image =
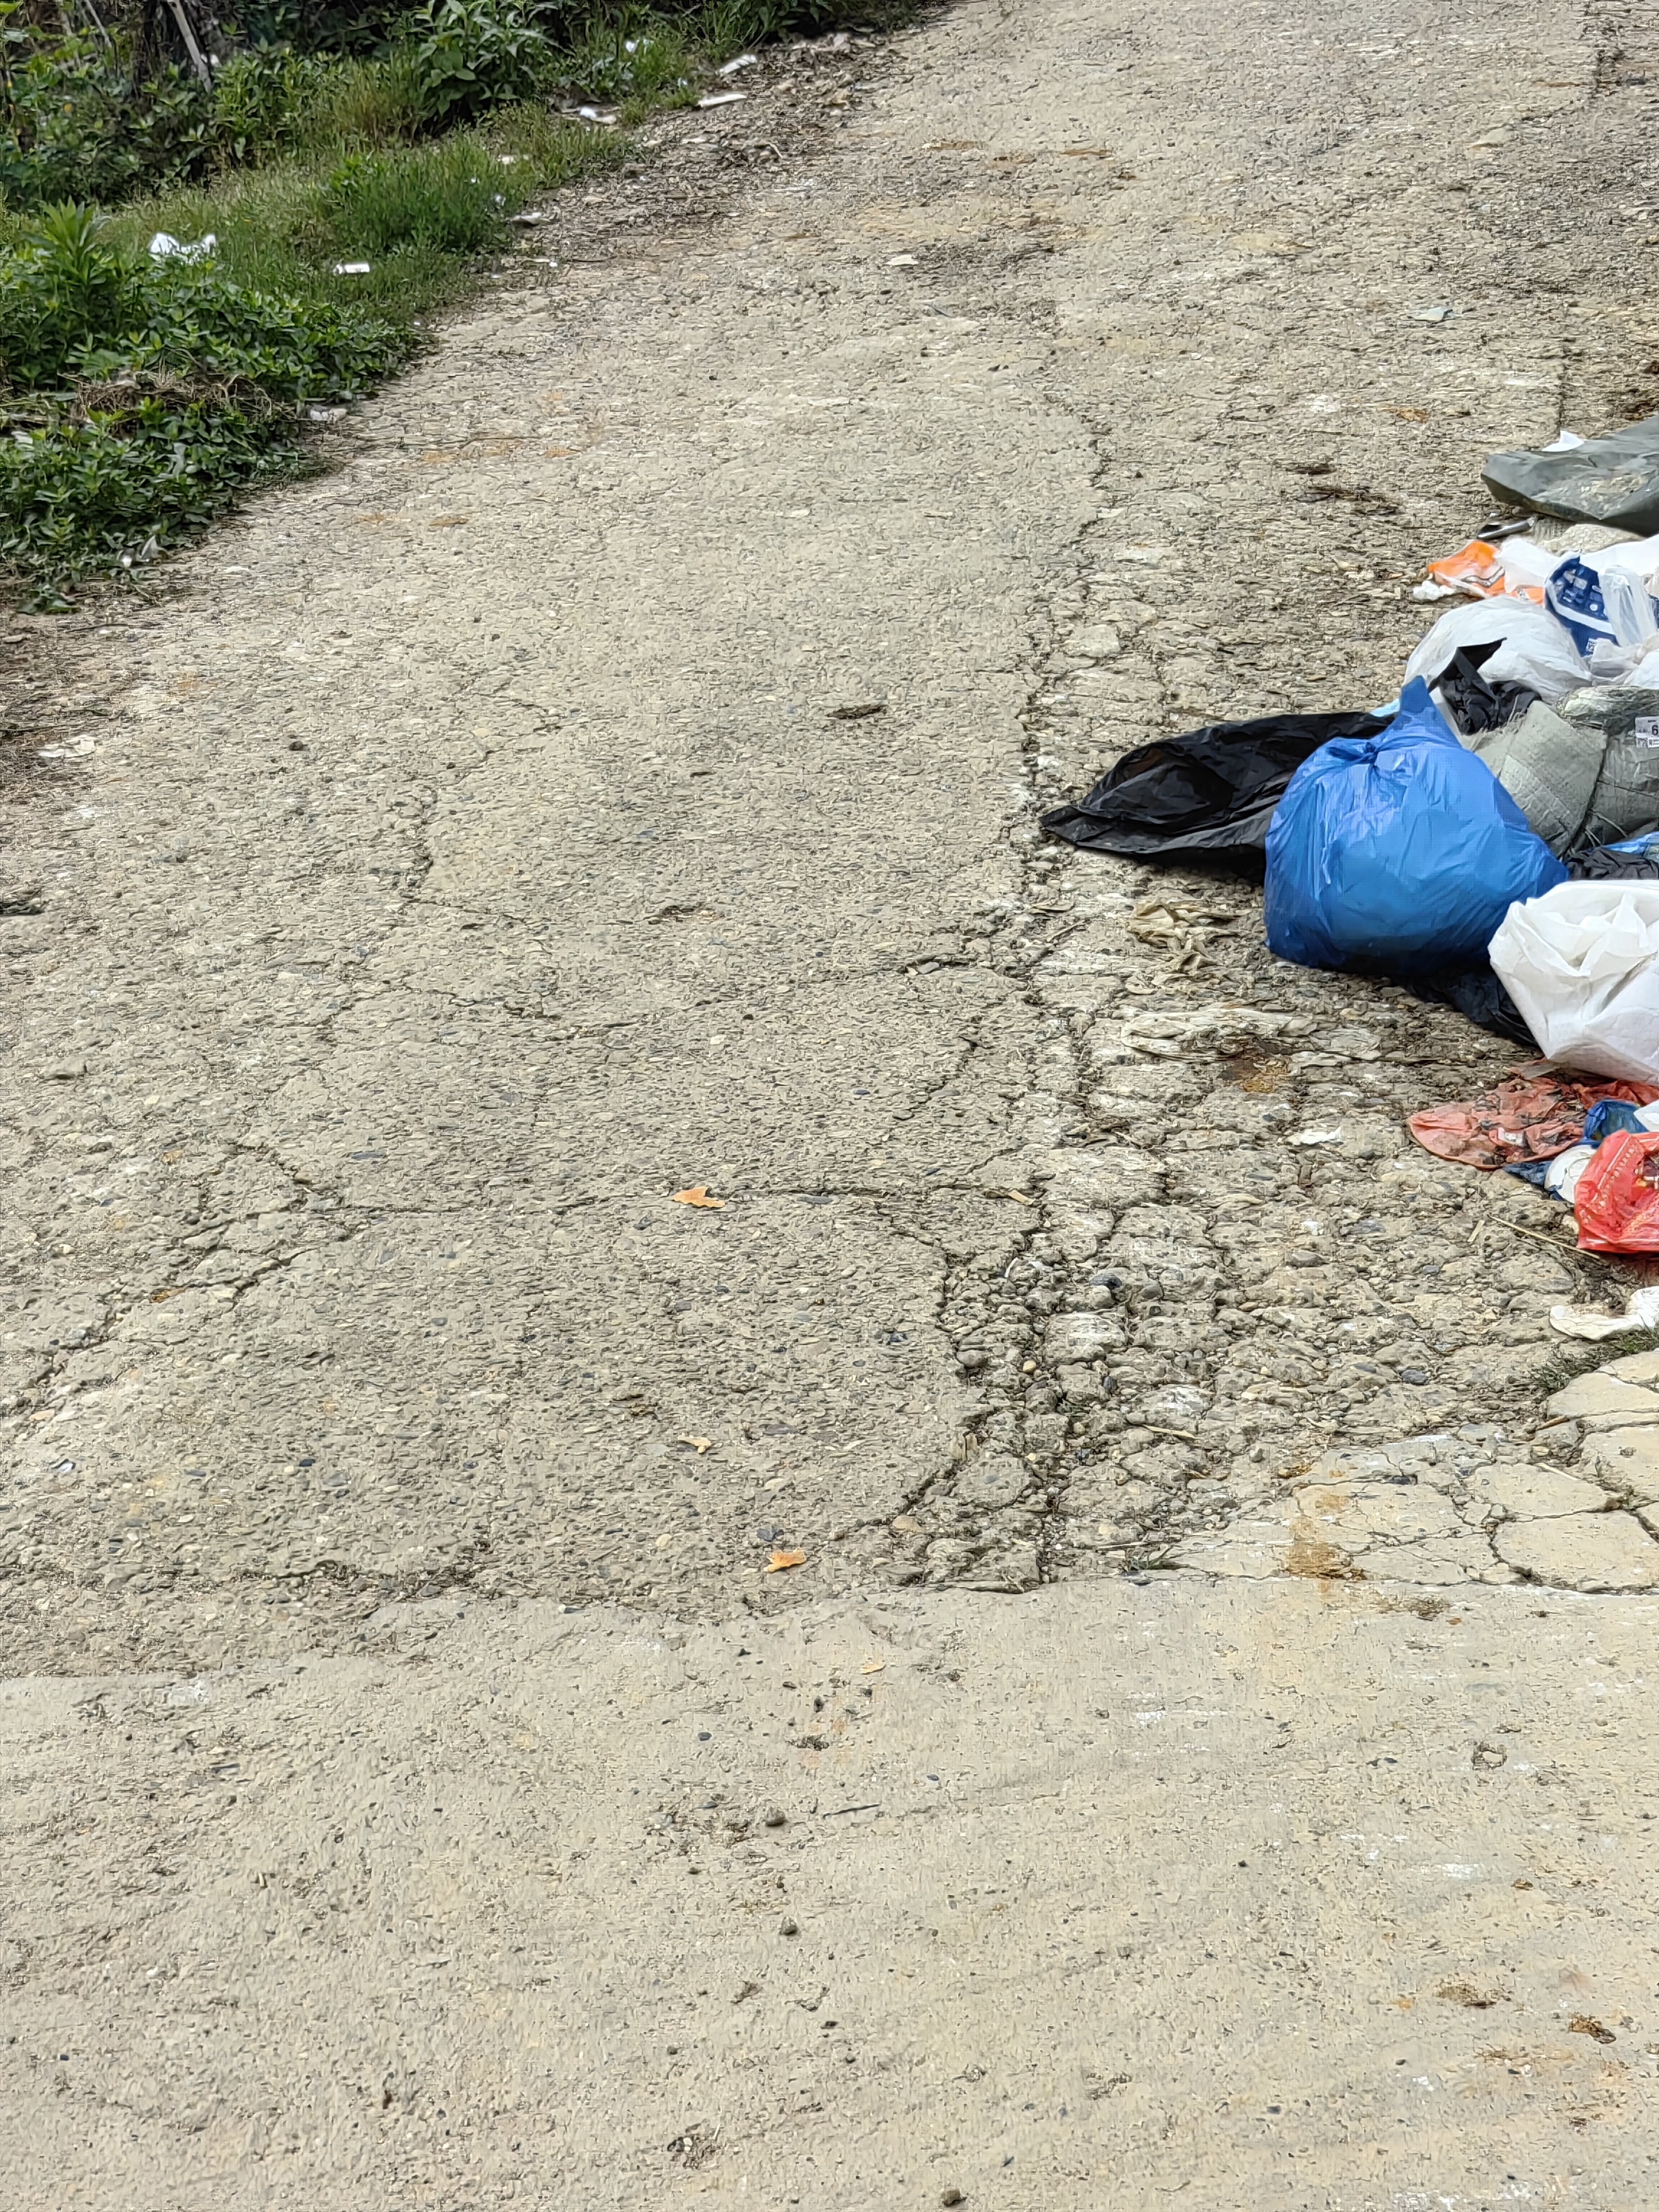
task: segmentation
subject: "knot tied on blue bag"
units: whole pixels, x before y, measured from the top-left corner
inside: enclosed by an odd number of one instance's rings
[[[1270,951],[1298,964],[1327,969],[1428,969],[1481,957],[1512,902],[1536,896],[1567,879],[1568,870],[1536,835],[1486,764],[1461,744],[1435,705],[1426,682],[1419,677],[1405,686],[1395,720],[1381,735],[1334,740],[1313,754],[1294,774],[1274,816],[1267,841],[1266,924]]]

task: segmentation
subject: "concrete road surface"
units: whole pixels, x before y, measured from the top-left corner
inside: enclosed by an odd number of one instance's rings
[[[769,55],[742,103],[659,124],[635,174],[568,203],[417,371],[351,418],[330,474],[264,501],[175,568],[156,606],[19,634],[0,922],[9,983],[1,1522],[3,2206],[1108,2205],[1236,2212],[1653,2204],[1659,2016],[1649,1665],[1659,1514],[1659,1370],[1567,1385],[1552,1305],[1622,1306],[1631,1273],[1576,1252],[1549,1200],[1416,1149],[1405,1115],[1491,1083],[1514,1048],[1395,989],[1273,963],[1249,884],[1118,864],[1044,842],[1037,816],[1137,742],[1203,720],[1383,702],[1430,618],[1410,583],[1481,522],[1483,455],[1651,410],[1659,319],[1648,300],[1659,31],[1640,5],[967,3],[896,40]]]

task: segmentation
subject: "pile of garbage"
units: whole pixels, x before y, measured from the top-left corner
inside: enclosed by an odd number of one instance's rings
[[[1546,452],[1492,456],[1482,477],[1496,496],[1538,517],[1495,523],[1459,552],[1431,563],[1415,598],[1455,599],[1408,658],[1399,698],[1372,711],[1222,723],[1132,750],[1083,798],[1044,817],[1046,830],[1082,848],[1145,860],[1225,863],[1262,878],[1267,944],[1280,958],[1401,982],[1544,1055],[1490,1101],[1413,1117],[1413,1133],[1442,1157],[1522,1174],[1574,1208],[1583,1249],[1659,1252],[1659,416],[1599,439],[1562,438]]]

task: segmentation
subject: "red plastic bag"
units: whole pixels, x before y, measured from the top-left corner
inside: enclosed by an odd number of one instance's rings
[[[1477,1102],[1425,1109],[1408,1119],[1412,1133],[1423,1147],[1441,1158],[1486,1170],[1553,1157],[1583,1140],[1584,1121],[1590,1106],[1607,1099],[1640,1107],[1659,1100],[1659,1085],[1600,1077],[1579,1080],[1545,1062],[1534,1062],[1518,1070]]]
[[[1579,1249],[1608,1252],[1659,1253],[1659,1133],[1641,1133],[1620,1131],[1601,1142],[1584,1168],[1575,1191],[1573,1203],[1579,1230]]]

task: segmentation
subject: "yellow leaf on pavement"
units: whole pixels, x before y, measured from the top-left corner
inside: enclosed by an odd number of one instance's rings
[[[698,1184],[672,1194],[672,1200],[698,1208],[710,1210],[723,1210],[726,1202],[710,1195],[705,1185]]]
[[[774,1549],[770,1554],[765,1570],[768,1573],[797,1567],[805,1563],[806,1554],[803,1550]]]

